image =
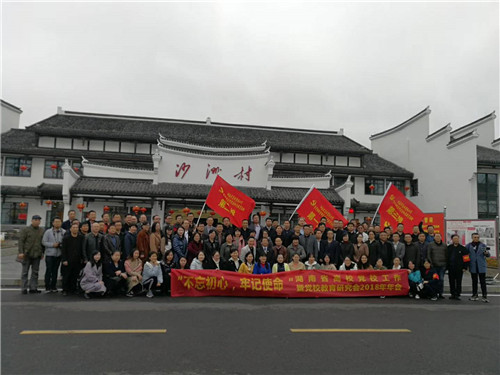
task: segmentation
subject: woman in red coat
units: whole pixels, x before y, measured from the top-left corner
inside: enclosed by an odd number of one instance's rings
[[[188,265],[189,266],[194,258],[196,258],[199,252],[203,250],[203,243],[201,239],[201,235],[197,232],[193,235],[193,239],[189,242],[188,247],[188,253],[187,257]]]

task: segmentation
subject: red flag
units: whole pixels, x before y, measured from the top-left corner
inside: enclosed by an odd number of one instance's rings
[[[404,195],[396,186],[391,185],[384,197],[379,207],[380,218],[381,218],[380,222],[383,227],[391,226],[394,228],[401,222],[407,229],[419,224],[423,219],[425,215],[419,208],[408,199]]]
[[[248,219],[250,215],[255,207],[255,201],[228,183],[218,175],[211,189],[207,198],[206,203],[211,209],[221,216],[229,218],[232,224],[241,227],[243,219]]]
[[[299,215],[305,218],[305,222],[316,227],[320,222],[322,217],[326,218],[328,227],[333,228],[333,220],[343,220],[344,226],[347,225],[348,221],[323,195],[320,191],[315,188],[313,188],[296,210]]]

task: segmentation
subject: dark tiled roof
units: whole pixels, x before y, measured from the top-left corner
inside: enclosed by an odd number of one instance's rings
[[[401,129],[412,123],[414,121],[418,119],[424,115],[430,112],[429,106],[410,118],[406,120],[402,123],[396,126],[381,132],[374,134],[370,136],[370,139],[374,139],[382,135],[390,133]]]
[[[20,196],[39,196],[39,191],[38,193],[37,187],[22,186],[8,185],[1,185],[1,195],[6,195],[13,196],[11,195]]]
[[[217,123],[206,124],[206,122],[160,119],[122,118],[101,117],[101,115],[78,115],[58,114],[41,121],[26,129],[42,135],[68,137],[79,137],[144,142],[155,144],[160,133],[164,136],[176,141],[197,144],[202,140],[210,145],[217,145],[223,147],[247,146],[250,138],[252,144],[267,142],[272,151],[294,152],[310,152],[312,148],[319,153],[360,155],[371,151],[349,138],[335,132],[307,131],[310,125],[304,124],[304,130],[290,129],[283,129],[253,125],[248,128],[244,125]]]
[[[451,130],[451,134],[455,133],[459,131],[465,130],[467,128],[471,127],[471,128],[477,125],[481,122],[491,117],[492,119],[496,118],[495,111],[493,111],[493,112],[483,117],[463,126],[452,131]]]
[[[378,204],[376,203],[371,203],[361,202],[353,198],[351,200],[351,207],[355,209],[357,211],[371,212],[375,213],[376,209],[378,208]]]
[[[272,177],[275,178],[316,178],[325,177],[326,172],[324,173],[312,173],[306,172],[298,173],[295,171],[286,171],[278,170],[274,169]]]
[[[489,165],[500,166],[500,151],[494,149],[481,146],[477,146],[477,158],[478,164]]]
[[[1,195],[18,196],[33,196],[50,199],[62,199],[62,185],[43,183],[36,187],[23,186],[7,185],[1,185]]]
[[[109,160],[152,163],[151,155],[147,154],[132,154],[113,152],[90,151],[84,150],[75,150],[55,148],[41,148],[36,146],[36,133],[22,129],[13,129],[2,135],[1,144],[3,154],[20,154],[32,156],[44,156],[62,159],[66,158],[73,159],[77,159],[81,160],[81,155],[88,159],[90,158],[105,161]]]
[[[162,183],[153,185],[151,180],[111,179],[87,177],[83,177],[76,181],[71,190],[71,194],[97,194],[121,196],[140,196],[144,197],[194,199],[205,199],[210,191],[211,186],[207,185],[175,184]],[[237,188],[258,202],[293,203],[299,203],[309,189],[303,188],[299,188],[273,187],[271,191],[263,188]],[[328,189],[319,189],[331,203],[339,205],[343,204],[343,200],[333,188]]]
[[[347,167],[299,164],[277,163],[274,168],[274,171],[279,173],[283,171],[296,171],[314,173],[327,173],[330,169],[333,175],[354,175],[379,176],[409,178],[413,178],[413,173],[381,157],[377,154],[367,154],[363,156],[362,167]]]

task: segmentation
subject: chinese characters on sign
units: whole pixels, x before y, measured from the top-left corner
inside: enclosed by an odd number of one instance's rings
[[[189,170],[191,166],[190,164],[186,164],[184,161],[181,165],[177,164],[177,169],[175,172],[175,176],[176,178],[180,176],[181,179],[183,179]]]
[[[235,296],[299,297],[343,297],[388,296],[407,295],[409,290],[407,270],[365,271],[296,271],[267,275],[251,275],[222,271],[214,271],[172,270],[172,293],[172,297],[187,296],[203,296],[212,295]]]
[[[218,175],[222,170],[221,168],[217,166],[217,167],[212,166],[212,168],[210,164],[208,164],[207,167],[206,175],[206,179],[207,179],[211,176],[209,175]]]
[[[246,179],[246,181],[250,181],[250,175],[252,171],[252,169],[249,165],[246,172],[245,171],[243,166],[242,165],[241,169],[242,170],[233,176],[234,177],[241,181],[241,180]]]

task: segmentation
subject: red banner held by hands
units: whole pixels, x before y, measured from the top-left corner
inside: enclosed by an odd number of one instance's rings
[[[255,201],[228,183],[218,175],[207,197],[206,203],[212,210],[223,217],[229,217],[231,223],[239,227],[242,227],[242,221],[249,218],[255,206]]]
[[[171,297],[177,297],[188,296],[192,297],[211,296],[290,297],[355,297],[407,295],[409,291],[408,270],[390,270],[378,271],[370,270],[348,271],[332,271],[322,270],[281,272],[264,275],[257,275],[234,272],[213,270],[183,270],[173,269],[171,275]]]
[[[305,218],[306,223],[312,225],[316,228],[320,222],[322,217],[327,218],[327,227],[333,228],[333,224],[334,220],[343,220],[344,226],[347,225],[348,221],[321,193],[317,188],[313,188],[297,209],[296,211],[300,216]]]
[[[379,207],[380,221],[380,225],[383,227],[391,226],[394,228],[400,223],[404,224],[405,228],[408,230],[421,222],[425,215],[418,207],[407,198],[405,196],[396,186],[391,185]]]

